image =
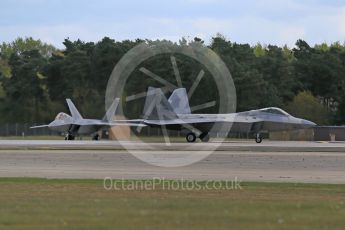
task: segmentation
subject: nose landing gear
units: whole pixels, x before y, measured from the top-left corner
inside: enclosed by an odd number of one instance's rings
[[[255,137],[255,142],[257,143],[261,143],[263,139],[260,133],[257,133]]]

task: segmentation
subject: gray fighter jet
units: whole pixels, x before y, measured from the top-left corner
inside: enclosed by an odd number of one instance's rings
[[[185,88],[176,89],[172,94],[168,100],[163,93],[161,89],[157,88],[149,87],[144,108],[144,116],[141,122],[146,125],[154,127],[162,127],[174,130],[187,130],[186,139],[189,142],[195,142],[197,137],[206,143],[209,139],[209,132],[217,130],[231,132],[253,133],[257,143],[262,143],[262,134],[267,132],[309,128],[317,125],[310,121],[303,119],[294,117],[281,109],[280,108],[272,107],[236,113],[224,114],[192,114],[189,104],[187,92]]]
[[[31,128],[40,128],[47,127],[52,130],[66,134],[65,140],[74,140],[76,136],[81,135],[87,135],[92,134],[92,140],[98,140],[99,136],[98,132],[104,129],[108,129],[109,127],[121,125],[130,126],[140,126],[140,124],[129,123],[123,120],[121,121],[112,121],[116,110],[119,103],[119,99],[117,97],[110,106],[102,120],[94,119],[84,119],[70,99],[66,99],[71,115],[61,112],[57,115],[55,119],[49,124],[30,127]]]

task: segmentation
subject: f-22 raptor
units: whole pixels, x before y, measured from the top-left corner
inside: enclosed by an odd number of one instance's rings
[[[74,140],[76,136],[83,135],[87,135],[92,134],[92,140],[98,140],[99,136],[98,132],[101,130],[108,129],[109,127],[122,125],[127,126],[139,126],[142,124],[135,124],[127,122],[123,120],[114,121],[113,118],[120,100],[117,97],[110,106],[102,120],[94,119],[87,119],[83,118],[71,100],[72,99],[66,99],[67,104],[69,108],[71,115],[65,114],[67,113],[60,112],[52,122],[48,124],[30,127],[31,128],[42,128],[46,127],[54,131],[66,134],[65,140]]]
[[[186,138],[187,142],[195,142],[197,137],[201,139],[201,141],[206,142],[209,140],[209,134],[213,127],[219,127],[220,130],[226,130],[227,133],[234,132],[253,133],[257,143],[262,143],[262,134],[268,132],[310,128],[316,125],[315,123],[304,119],[294,117],[286,112],[279,108],[273,107],[266,108],[236,113],[222,114],[192,114],[189,104],[188,95],[185,88],[181,88],[175,89],[169,99],[167,99],[160,88],[149,87],[144,108],[144,116],[141,123],[149,126],[156,127],[163,126],[167,129],[178,130],[187,130]]]

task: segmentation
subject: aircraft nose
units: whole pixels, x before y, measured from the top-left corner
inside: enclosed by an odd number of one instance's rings
[[[307,120],[304,120],[303,118],[302,123],[302,124],[306,126],[307,127],[312,127],[317,125],[317,124],[311,121]]]

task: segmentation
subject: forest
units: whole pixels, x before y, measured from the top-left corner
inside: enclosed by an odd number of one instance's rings
[[[109,77],[114,67],[126,52],[142,42],[151,43],[162,42],[142,39],[117,41],[108,37],[96,42],[89,42],[78,40],[73,41],[67,38],[63,42],[64,48],[57,48],[50,44],[28,37],[0,44],[0,123],[23,123],[32,124],[50,122],[59,111],[68,112],[64,98],[71,98],[85,117],[94,118],[102,118],[105,108],[104,102],[105,92]],[[279,107],[293,115],[313,121],[320,125],[341,125],[345,123],[345,45],[339,42],[310,45],[305,40],[297,40],[294,47],[259,44],[253,45],[236,43],[217,33],[211,40],[206,42],[197,37],[191,40],[181,38],[178,42],[166,41],[180,45],[187,45],[191,43],[198,43],[211,49],[222,59],[230,71],[236,88],[237,100],[237,111],[242,111],[272,106]],[[190,87],[200,70],[200,64],[180,55],[175,55],[183,83],[186,88]],[[163,55],[146,61],[141,64],[156,74],[169,81],[173,81],[174,77],[168,56]],[[160,87],[159,83],[153,81],[137,69],[127,81],[125,94],[142,92],[150,85]],[[217,97],[217,90],[207,70],[205,77],[200,84],[200,88],[191,101],[191,105],[205,102],[204,97]],[[126,106],[130,118],[137,118],[141,116],[143,100],[139,100]],[[203,112],[216,112],[216,108],[209,108]]]

